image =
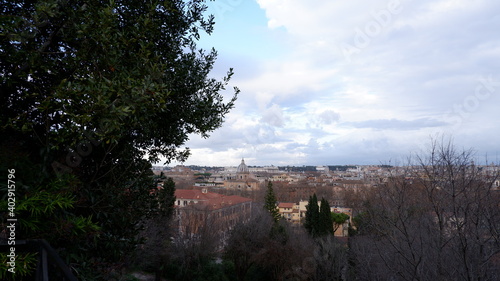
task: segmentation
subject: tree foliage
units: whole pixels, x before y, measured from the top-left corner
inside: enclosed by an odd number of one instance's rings
[[[269,238],[273,223],[273,219],[267,215],[255,215],[248,223],[241,223],[234,228],[228,240],[224,257],[234,263],[237,280],[245,280],[245,277],[252,266],[259,262],[257,255],[265,246],[266,242]]]
[[[278,205],[276,197],[274,193],[273,186],[272,182],[269,181],[268,184],[265,199],[264,209],[266,209],[269,213],[275,222],[278,222],[280,218],[279,210],[277,205]]]
[[[333,220],[332,215],[328,201],[324,198],[321,199],[321,204],[318,204],[316,193],[309,197],[308,205],[306,207],[305,221],[304,226],[309,234],[310,234],[314,237],[318,237],[328,235],[334,233],[333,226]]]
[[[319,223],[319,207],[317,199],[316,194],[313,194],[313,195],[309,197],[308,205],[306,207],[305,221],[304,226],[309,234],[310,234],[316,237]]]
[[[241,224],[234,228],[228,240],[224,257],[234,264],[236,280],[311,280],[314,275],[315,268],[313,256],[314,243],[308,234],[298,229],[293,229],[286,221],[282,220],[277,223],[271,218],[267,212],[261,213],[257,211],[253,218],[249,221]]]
[[[170,239],[173,235],[173,229],[169,224],[173,211],[173,206],[175,202],[175,184],[172,178],[166,178],[162,172],[156,180],[158,184],[162,184],[161,188],[164,191],[160,193],[159,200],[160,204],[164,204],[163,208],[159,208],[156,214],[145,220],[141,221],[141,230],[139,237],[143,241],[133,254],[131,261],[135,267],[148,272],[155,272],[156,278],[160,278],[164,273],[166,264],[169,258],[170,243]]]
[[[314,249],[314,260],[316,267],[316,274],[314,280],[337,281],[346,280],[344,273],[347,266],[347,249],[344,244],[338,242],[333,235],[326,235],[317,239]]]
[[[319,216],[319,221],[318,228],[317,232],[318,236],[321,236],[329,234],[333,234],[333,224],[332,215],[328,201],[322,197],[321,202]]]
[[[334,227],[333,232],[334,232],[351,217],[348,215],[344,213],[331,213],[331,218],[334,225]]]
[[[18,186],[16,196],[21,207],[17,214],[24,223],[18,233],[18,239],[40,237],[47,238],[55,248],[65,249],[60,252],[80,272],[85,260],[90,276],[122,261],[125,253],[135,244],[138,222],[170,204],[158,204],[158,200],[173,197],[165,191],[150,192],[156,187],[150,171],[151,162],[185,160],[190,150],[181,149],[191,133],[206,136],[222,124],[224,117],[234,105],[237,89],[226,100],[224,96],[232,71],[220,80],[209,78],[217,53],[197,49],[196,42],[202,32],[212,33],[214,17],[204,15],[207,6],[201,0],[181,1],[151,1],[145,2],[128,0],[106,1],[91,0],[87,1],[12,1],[0,0],[0,132],[3,137],[0,144],[2,165],[17,171]],[[36,203],[45,207],[38,213]],[[49,221],[52,228],[39,221]]]

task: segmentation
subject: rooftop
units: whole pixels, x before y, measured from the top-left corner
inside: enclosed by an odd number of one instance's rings
[[[198,208],[207,208],[213,210],[215,210],[252,201],[251,199],[235,195],[227,196],[221,194],[210,192],[205,192],[201,190],[194,190],[178,189],[174,192],[177,199],[183,199],[187,200],[191,199],[195,199],[199,202],[194,205]]]

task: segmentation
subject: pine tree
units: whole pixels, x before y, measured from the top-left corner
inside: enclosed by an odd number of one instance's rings
[[[266,193],[265,202],[264,208],[268,211],[275,222],[279,222],[280,216],[279,212],[277,208],[277,200],[272,187],[272,182],[268,182],[268,188]]]
[[[332,213],[331,215],[333,223],[334,223],[334,232],[350,218],[349,215],[342,213]],[[361,215],[360,218],[362,217]]]

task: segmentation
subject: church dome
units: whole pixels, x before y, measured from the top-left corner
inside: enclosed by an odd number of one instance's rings
[[[243,158],[241,162],[242,163],[238,166],[237,171],[237,173],[249,173],[249,169],[247,165],[245,163]]]

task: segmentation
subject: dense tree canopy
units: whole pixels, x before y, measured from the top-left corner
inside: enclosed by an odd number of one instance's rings
[[[97,138],[113,145],[119,142],[130,144],[154,160],[162,154],[169,159],[183,159],[188,155],[176,149],[187,140],[189,133],[199,133],[204,135],[221,125],[224,115],[233,105],[232,101],[224,104],[220,91],[224,89],[228,78],[221,82],[207,77],[216,58],[216,51],[206,52],[196,50],[195,39],[199,37],[199,27],[210,33],[214,18],[203,19],[204,6],[198,1],[161,1],[146,3],[134,1],[73,1],[69,2],[47,1],[18,1],[2,2],[2,35],[0,39],[2,60],[0,64],[2,100],[1,118],[4,129],[22,132],[27,137],[32,137],[42,145],[57,149],[77,144],[82,138],[83,131],[94,132]]]
[[[333,221],[330,208],[328,201],[324,198],[321,199],[321,205],[318,204],[317,195],[314,193],[309,199],[306,209],[305,219],[304,226],[309,234],[310,234],[314,237],[318,237],[333,234]]]
[[[214,17],[204,15],[206,7],[202,0],[182,1],[175,0],[165,1],[77,1],[12,1],[0,0],[0,121],[2,174],[8,169],[16,169],[17,184],[16,197],[22,207],[17,210],[21,225],[17,238],[46,238],[57,247],[64,247],[68,263],[86,259],[89,264],[120,260],[137,233],[137,222],[146,216],[156,213],[159,206],[168,208],[170,204],[156,204],[163,191],[150,192],[156,185],[150,174],[150,163],[160,160],[184,160],[190,151],[180,149],[192,132],[204,136],[222,125],[224,117],[233,106],[238,89],[226,101],[223,95],[232,73],[219,80],[208,77],[216,58],[216,51],[197,50],[196,44],[201,32],[212,32]]]

